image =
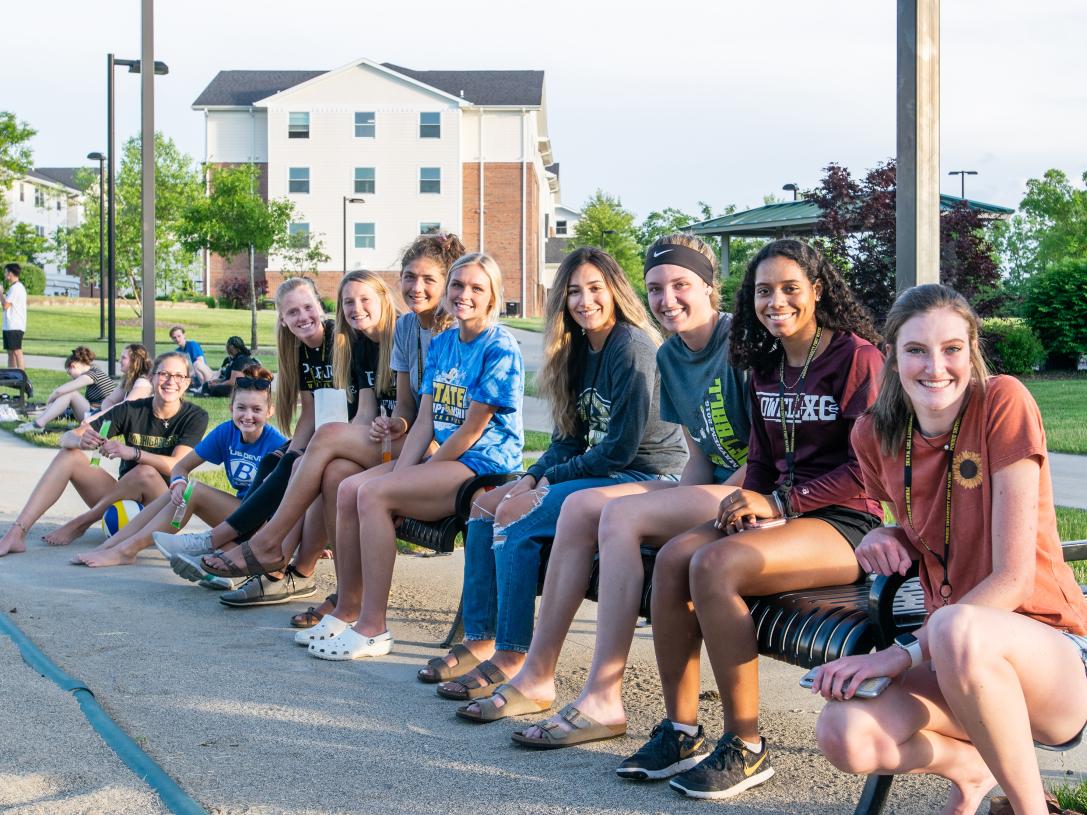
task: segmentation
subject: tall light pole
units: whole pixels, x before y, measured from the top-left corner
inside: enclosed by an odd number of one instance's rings
[[[968,175],[978,175],[978,171],[970,170],[953,170],[948,173],[949,176],[959,175],[960,177],[961,185],[960,198],[965,200],[965,177]]]
[[[115,158],[115,117],[114,68],[118,66],[127,67],[130,73],[140,73],[140,60],[117,59],[111,52],[107,57],[107,164],[108,170],[107,191],[107,317],[108,373],[110,377],[116,377],[116,209],[115,186],[116,165]],[[164,75],[168,73],[168,67],[163,62],[154,62],[154,74]]]
[[[100,329],[99,340],[106,340],[105,313],[105,245],[104,241],[105,223],[105,166],[106,156],[100,152],[92,152],[87,155],[88,160],[95,160],[99,162],[99,286],[100,316]]]
[[[343,196],[343,242],[342,240],[344,274],[348,272],[347,263],[347,205],[350,203],[365,203],[365,199],[359,197]]]
[[[783,191],[792,191],[792,200],[794,201],[798,200],[798,192],[799,188],[796,183],[787,183],[782,187]]]

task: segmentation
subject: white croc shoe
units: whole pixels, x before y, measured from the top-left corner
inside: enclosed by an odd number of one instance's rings
[[[310,628],[297,631],[294,636],[295,643],[302,646],[308,646],[315,642],[327,642],[352,626],[352,623],[343,621],[327,613],[316,625]]]
[[[309,645],[309,654],[320,659],[335,661],[346,661],[362,658],[383,656],[390,653],[393,645],[393,640],[388,630],[374,637],[368,637],[357,632],[350,626],[337,636],[324,642],[314,642]]]

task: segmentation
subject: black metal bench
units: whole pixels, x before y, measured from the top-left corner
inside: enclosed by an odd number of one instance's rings
[[[33,396],[33,388],[25,372],[17,368],[0,369],[0,388],[11,389],[15,391],[15,396],[7,399],[7,403],[20,413],[27,415],[28,401]]]

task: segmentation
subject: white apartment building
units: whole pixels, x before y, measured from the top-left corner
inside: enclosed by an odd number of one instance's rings
[[[8,218],[15,222],[29,224],[39,236],[51,239],[60,227],[77,227],[83,220],[82,192],[76,187],[75,174],[84,168],[36,168],[25,175],[17,178],[5,193]],[[80,277],[71,274],[65,265],[52,255],[45,255],[40,258],[46,281],[45,293],[79,295]]]
[[[364,268],[396,275],[402,251],[422,232],[443,231],[457,233],[469,250],[493,254],[504,272],[504,299],[510,312],[533,315],[541,312],[545,242],[555,217],[559,188],[547,126],[543,71],[421,71],[359,59],[332,71],[221,71],[194,102],[193,108],[204,112],[206,125],[206,162],[212,165],[260,164],[263,193],[270,198],[287,197],[299,213],[291,231],[321,240],[329,260],[318,267],[318,286],[330,295],[344,271]],[[213,291],[221,277],[247,271],[243,257],[228,265],[213,256],[206,266],[206,286]],[[273,288],[283,276],[284,258],[258,258],[257,272]]]

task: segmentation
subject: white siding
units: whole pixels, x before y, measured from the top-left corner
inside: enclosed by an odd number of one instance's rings
[[[465,111],[463,116],[464,126],[462,142],[461,160],[465,162],[474,162],[480,160],[480,116],[483,121],[483,160],[489,162],[517,162],[522,160],[521,139],[521,120],[523,116],[532,116],[532,110],[524,114],[519,110],[497,110],[476,108]]]
[[[207,115],[207,161],[211,163],[242,163],[251,162],[262,163],[268,161],[267,115],[263,110],[247,111],[228,111],[210,110]]]
[[[375,194],[362,194],[366,204],[347,204],[347,268],[396,269],[401,251],[417,236],[420,222],[439,222],[445,230],[461,231],[460,111],[457,102],[367,66],[359,66],[301,88],[278,94],[267,101],[269,197],[287,196],[299,210],[297,220],[310,222],[311,234],[321,234],[330,261],[321,267],[322,271],[342,270],[343,196],[355,196],[353,181],[355,167],[375,167]],[[288,167],[310,167],[310,194],[287,194]],[[287,139],[288,113],[310,112],[310,138]],[[419,138],[419,112],[441,112],[441,139]],[[419,194],[420,167],[441,167],[441,194]],[[376,138],[354,138],[354,112],[375,111]],[[355,222],[375,223],[375,249],[354,249],[353,235]],[[268,267],[277,269],[280,263],[273,258]]]
[[[8,206],[7,217],[16,222],[25,223],[36,229],[40,227],[44,232],[46,238],[52,240],[58,228],[78,225],[82,220],[82,207],[73,191],[60,185],[24,177],[14,181],[11,188],[5,194]],[[79,279],[67,273],[65,266],[49,253],[40,257],[46,280],[45,294],[69,293],[78,294]],[[35,206],[35,189],[41,190],[44,195],[44,206]],[[25,200],[19,201],[21,188]],[[56,209],[59,201],[60,209]]]

